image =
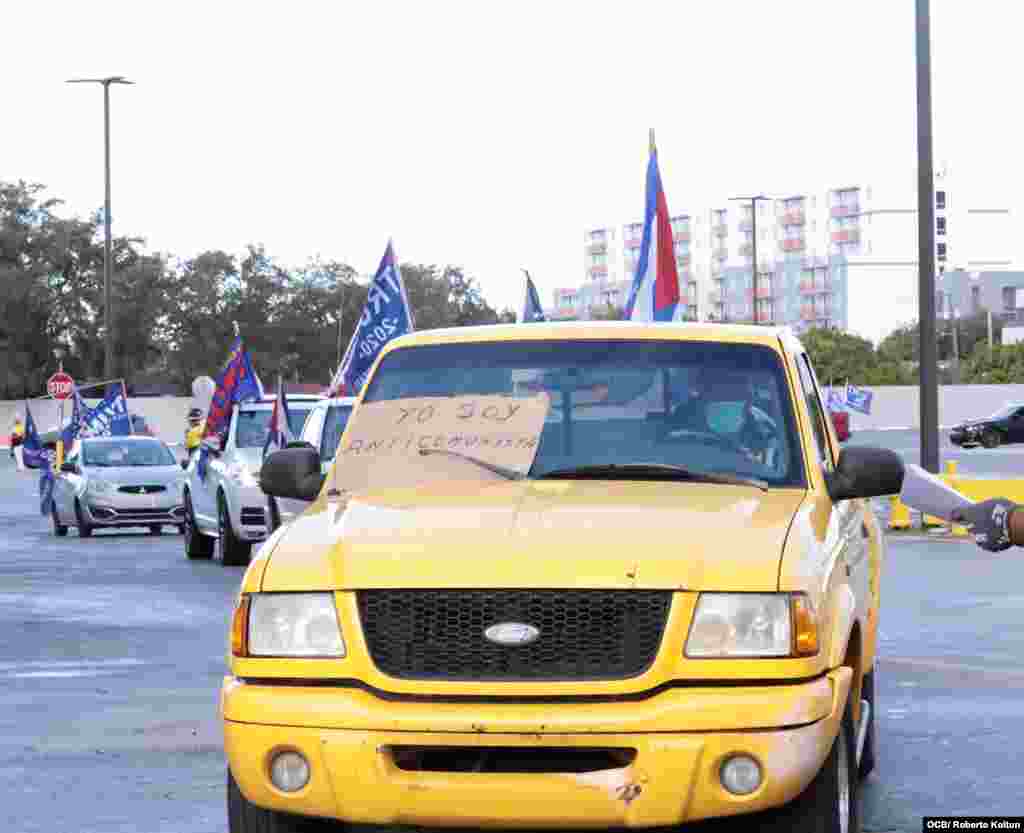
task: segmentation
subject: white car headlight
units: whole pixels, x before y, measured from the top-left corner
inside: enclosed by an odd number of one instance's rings
[[[702,593],[698,600],[684,654],[690,658],[808,656],[817,653],[817,622],[809,600],[804,594],[776,593]]]
[[[99,495],[102,494],[109,494],[115,492],[115,484],[107,481],[97,480],[90,480],[88,484],[87,490],[91,493]]]
[[[242,464],[233,464],[227,471],[228,478],[237,485],[244,487],[258,487],[259,483],[258,478],[252,474],[246,466]]]
[[[346,647],[341,634],[332,592],[317,593],[257,593],[249,596],[247,652],[248,656],[319,657],[341,658],[346,656]]]

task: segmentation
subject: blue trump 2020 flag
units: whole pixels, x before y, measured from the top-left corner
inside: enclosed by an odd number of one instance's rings
[[[545,318],[537,291],[529,273],[525,273],[526,282],[524,303],[520,323],[545,322]]]
[[[78,434],[83,437],[108,436],[125,436],[131,434],[131,426],[129,417],[127,400],[122,386],[118,385],[110,388],[104,398],[94,407],[90,409],[86,407],[83,414],[78,414],[79,406],[76,400],[75,414],[72,418],[72,423],[78,418]]]
[[[41,443],[35,423],[27,400],[25,406],[26,418],[25,423],[25,432],[23,442],[23,461],[27,468],[37,469],[42,467],[45,462],[45,451]]]
[[[846,405],[851,409],[866,415],[870,415],[873,396],[872,392],[868,390],[858,388],[848,383],[846,390]]]
[[[393,339],[413,331],[414,321],[394,252],[393,243],[389,240],[386,250],[369,288],[366,304],[349,344],[329,389],[330,396],[358,395],[364,384],[372,366],[384,346]]]
[[[845,410],[846,404],[841,393],[830,386],[827,397],[827,409],[831,412],[839,412]]]

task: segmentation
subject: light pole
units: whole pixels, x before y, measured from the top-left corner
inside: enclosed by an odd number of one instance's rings
[[[746,197],[734,197],[729,199],[733,201],[749,202],[751,206],[752,234],[752,289],[753,301],[752,305],[753,317],[753,323],[757,323],[757,308],[758,304],[757,291],[757,277],[758,271],[757,248],[757,231],[756,224],[757,202],[770,200],[773,199],[761,194],[756,196]]]
[[[64,449],[63,437],[64,431],[64,400],[59,400],[58,405],[58,432],[56,444],[56,461],[55,466],[58,471],[63,463]],[[62,346],[58,345],[53,349],[54,356],[58,364],[58,372],[63,372],[63,365],[62,360],[65,354],[65,350]]]
[[[112,76],[103,78],[70,79],[66,83],[97,83],[103,85],[104,95],[104,148],[105,192],[104,215],[105,236],[104,251],[104,329],[105,333],[104,368],[104,377],[110,379],[114,374],[113,347],[112,329],[113,325],[111,286],[111,202],[110,171],[110,100],[109,93],[111,84],[135,84],[121,76]]]
[[[919,285],[920,437],[922,468],[936,475],[939,470],[936,317],[934,198],[930,54],[930,0],[916,0],[916,64],[917,120]]]

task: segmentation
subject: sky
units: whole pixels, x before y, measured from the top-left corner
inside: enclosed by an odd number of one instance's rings
[[[240,253],[248,243],[262,243],[279,264],[297,266],[316,256],[346,261],[362,273],[374,271],[390,236],[402,261],[460,265],[476,278],[493,307],[520,307],[523,267],[530,270],[546,305],[554,289],[582,283],[584,230],[641,218],[649,127],[655,128],[664,187],[672,214],[721,204],[731,195],[819,190],[838,184],[914,176],[916,112],[913,0],[730,0],[667,2],[338,2],[70,2],[54,0],[4,7],[4,77],[0,107],[0,179],[41,182],[66,202],[66,212],[87,215],[103,202],[102,90],[96,85],[65,85],[66,78],[123,75],[137,84],[112,89],[112,213],[114,233],[142,236],[151,248],[185,258],[215,247]],[[1011,200],[1019,193],[1020,67],[1016,57],[1024,7],[1013,0],[932,0],[935,153]]]

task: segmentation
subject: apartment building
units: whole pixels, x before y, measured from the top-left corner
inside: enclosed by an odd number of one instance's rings
[[[731,201],[694,213],[671,218],[682,292],[682,319],[785,324],[799,331],[812,326],[838,327],[877,342],[895,328],[918,319],[916,173],[910,170],[903,182],[847,183],[819,193],[796,193],[755,201]],[[984,197],[969,179],[956,180],[947,167],[936,175],[936,263],[939,276],[952,269],[995,271],[1012,269],[1015,261],[1011,210]],[[558,317],[589,318],[594,304],[624,305],[639,254],[642,223],[631,223],[586,233],[585,247],[593,246],[596,232],[605,235],[607,262],[589,263],[583,287],[555,291]],[[756,279],[753,267],[756,248]]]

